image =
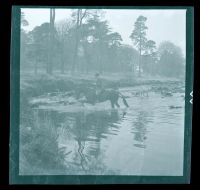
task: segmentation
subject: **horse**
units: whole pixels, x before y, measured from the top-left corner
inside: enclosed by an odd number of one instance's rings
[[[76,98],[80,98],[81,94],[83,96],[85,96],[85,103],[89,103],[93,105],[96,103],[101,102],[110,101],[112,109],[113,107],[114,109],[116,105],[119,109],[120,106],[118,102],[119,98],[122,98],[123,102],[126,107],[130,107],[129,106],[124,95],[121,94],[118,90],[112,89],[103,89],[98,93],[95,92],[97,91],[93,88],[82,88],[81,90],[80,88],[76,95]]]

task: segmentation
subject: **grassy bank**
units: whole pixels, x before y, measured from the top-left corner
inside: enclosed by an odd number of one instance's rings
[[[89,74],[82,74],[78,73],[72,74],[74,75],[68,74],[62,75],[57,73],[57,74],[52,75],[40,74],[36,75],[29,73],[21,73],[20,78],[20,87],[22,94],[25,90],[29,95],[30,96],[35,96],[40,95],[44,93],[60,91],[62,92],[65,91],[70,91],[79,88],[95,85],[95,78],[93,73]],[[184,79],[170,78],[146,76],[140,77],[135,77],[131,74],[124,75],[120,74],[114,74],[106,73],[108,74],[103,74],[101,77],[103,84],[105,88],[111,88],[116,86],[121,87],[129,87],[143,85],[153,85],[180,84],[184,85]]]

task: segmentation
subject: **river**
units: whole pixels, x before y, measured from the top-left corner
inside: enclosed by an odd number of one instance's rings
[[[123,175],[172,176],[179,176],[183,175],[184,129],[184,100],[183,93],[173,93],[173,96],[167,97],[163,97],[160,93],[150,92],[148,96],[133,96],[132,92],[138,88],[131,87],[120,89],[120,92],[128,97],[127,101],[130,107],[126,108],[121,100],[119,102],[121,107],[112,110],[109,102],[100,103],[94,106],[87,104],[77,111],[71,110],[65,106],[65,111],[40,109],[36,111],[42,123],[44,117],[48,119],[58,132],[58,144],[60,148],[64,147],[66,153],[65,164],[68,168],[67,174],[72,175]],[[52,174],[63,174],[62,170]]]

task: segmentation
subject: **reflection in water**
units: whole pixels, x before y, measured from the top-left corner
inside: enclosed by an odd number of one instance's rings
[[[85,146],[85,141],[81,142],[80,140],[76,140],[78,141],[78,152],[80,156],[80,162],[81,160],[80,164],[83,170],[86,171],[85,166],[84,168],[84,163],[87,164],[86,158],[84,154],[83,155],[83,151]]]
[[[80,165],[84,172],[85,170],[86,172],[85,166],[83,166],[87,164],[86,158],[83,152],[83,151],[85,147],[85,141],[87,134],[85,132],[87,131],[86,127],[87,127],[85,124],[85,115],[84,117],[83,113],[79,113],[81,114],[75,116],[75,123],[74,123],[75,125],[73,126],[75,130],[74,129],[75,139],[76,140],[78,144],[78,148],[77,153],[79,154],[80,164],[77,165]],[[77,125],[80,128],[78,129],[77,130]]]
[[[138,142],[139,143],[135,143],[134,146],[142,148],[146,148],[145,141],[147,138],[147,126],[150,121],[149,122],[148,118],[150,114],[150,112],[143,111],[139,111],[137,115],[136,120],[133,121],[132,132],[133,134],[134,132],[134,140]]]
[[[65,127],[68,132],[69,137],[63,136],[61,133],[61,141],[66,141],[63,143],[68,145],[66,146],[73,146],[72,149],[73,152],[72,163],[80,169],[81,168],[84,173],[88,173],[91,170],[93,170],[98,167],[103,167],[102,158],[103,160],[103,150],[101,146],[101,141],[117,133],[120,125],[114,125],[121,119],[117,110],[112,110],[110,111],[101,111],[89,113],[85,112],[71,113],[65,113],[65,117],[58,117],[54,115],[54,121],[56,121],[55,126],[59,126],[59,123],[61,123],[61,119]],[[72,142],[76,141],[76,145]],[[126,113],[124,112],[121,117]]]
[[[100,145],[101,139],[107,138],[106,134],[109,134],[109,131],[112,126],[108,124],[115,122],[119,120],[117,111],[113,111],[111,112],[100,112],[87,114],[84,112],[77,113],[75,117],[74,118],[75,120],[72,132],[75,137],[73,138],[77,141],[78,145],[78,149],[77,152],[79,156],[80,164],[83,170],[86,172],[86,168],[90,167],[92,166],[88,166],[88,161],[92,159],[98,159],[99,156],[102,150],[101,151]],[[85,144],[87,141],[88,145],[85,149]]]

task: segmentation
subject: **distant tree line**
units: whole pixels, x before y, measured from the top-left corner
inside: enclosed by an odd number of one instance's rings
[[[93,72],[98,72],[102,73],[107,72],[120,72],[124,73],[131,72],[134,76],[137,72],[140,77],[142,74],[157,75],[162,75],[172,77],[178,77],[183,75],[184,73],[185,60],[179,47],[168,41],[164,41],[157,47],[154,41],[146,38],[146,33],[148,29],[146,25],[147,18],[143,16],[139,16],[134,24],[133,30],[130,34],[130,38],[133,42],[133,46],[129,45],[123,44],[121,35],[117,32],[112,31],[107,20],[104,20],[104,12],[101,10],[77,9],[72,11],[71,17],[57,23],[55,23],[56,12],[55,9],[50,9],[49,22],[47,22],[35,27],[32,31],[27,32],[22,28],[28,24],[23,11],[21,15],[21,55],[20,53],[22,69],[33,69],[36,75],[41,70],[45,70],[46,73],[51,74],[55,71],[59,71],[63,74],[67,72],[75,73],[80,72],[86,73]]]

